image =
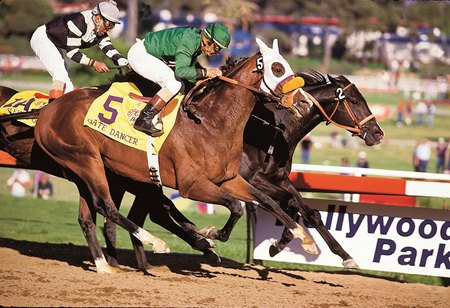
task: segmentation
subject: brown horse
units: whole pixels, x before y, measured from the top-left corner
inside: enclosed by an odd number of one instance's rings
[[[159,154],[161,179],[164,185],[179,190],[183,197],[226,206],[232,212],[229,219],[221,231],[214,230],[207,235],[212,239],[227,240],[236,222],[243,214],[241,201],[258,204],[274,214],[300,240],[305,251],[317,254],[317,249],[313,241],[304,232],[303,228],[282,211],[274,201],[244,180],[238,173],[243,145],[243,130],[256,100],[254,91],[249,90],[248,86],[257,87],[262,84],[267,90],[276,91],[280,82],[293,75],[292,71],[287,63],[279,54],[277,45],[272,49],[260,44],[261,54],[255,54],[229,72],[227,76],[247,86],[242,88],[234,84],[219,82],[196,101],[197,108],[202,116],[200,125],[193,121],[184,113],[178,113],[175,126],[169,135]],[[145,153],[122,145],[91,129],[83,126],[84,117],[92,101],[100,95],[103,91],[92,89],[80,89],[67,94],[41,110],[35,133],[36,139],[41,148],[60,165],[71,171],[80,193],[80,203],[85,209],[89,203],[100,213],[115,223],[123,227],[144,243],[153,244],[153,251],[164,252],[168,250],[164,242],[150,234],[121,215],[114,204],[105,174],[105,166],[113,172],[138,182],[149,183],[150,179]],[[226,103],[221,102],[221,98],[226,98]],[[263,75],[260,70],[264,62]]]
[[[169,198],[163,195],[161,189],[147,183],[141,183],[124,178],[106,169],[106,174],[113,198],[115,204],[120,205],[125,192],[127,191],[137,196],[133,203],[132,209],[127,217],[142,226],[148,213],[151,220],[175,234],[185,241],[194,249],[202,251],[207,260],[213,262],[221,260],[212,248],[214,244],[196,232],[197,228],[180,212],[176,208]],[[38,169],[56,176],[72,180],[70,173],[58,164],[43,151],[36,142],[34,135],[34,128],[23,124],[17,120],[23,118],[23,114],[16,114],[12,116],[5,116],[0,118],[0,148],[16,158],[21,167],[29,169]],[[110,273],[117,272],[118,263],[115,245],[115,225],[107,221],[103,230],[106,243],[106,261],[98,261],[105,259],[95,236],[92,232],[91,221],[95,224],[96,216],[95,211],[85,208],[85,204],[81,202],[78,220],[93,256],[99,273]],[[4,105],[17,91],[7,87],[0,86],[0,106]],[[146,271],[148,265],[145,255],[137,254],[138,267]],[[131,238],[137,252],[142,244],[133,237]],[[90,212],[89,219],[85,216]],[[176,224],[172,218],[176,219]]]

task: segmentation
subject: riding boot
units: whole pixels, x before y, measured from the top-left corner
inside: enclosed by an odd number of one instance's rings
[[[50,103],[56,99],[64,95],[64,92],[62,90],[52,89],[51,89],[49,93],[49,96],[48,103]]]
[[[155,95],[151,100],[144,108],[140,113],[139,117],[136,120],[134,126],[135,129],[143,132],[154,137],[156,137],[162,134],[160,129],[157,128],[153,123],[154,118],[161,110],[166,104],[166,103],[162,98],[157,95]]]

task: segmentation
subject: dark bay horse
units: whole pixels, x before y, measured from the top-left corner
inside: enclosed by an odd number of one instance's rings
[[[164,185],[179,190],[183,197],[226,206],[232,212],[229,219],[222,230],[209,232],[208,237],[224,241],[228,239],[230,233],[236,222],[243,214],[241,201],[257,204],[268,210],[288,228],[300,240],[305,251],[317,254],[317,249],[311,238],[306,235],[302,227],[281,210],[273,200],[244,180],[238,173],[243,145],[243,131],[247,120],[256,101],[254,92],[245,87],[219,82],[210,92],[203,95],[196,104],[203,117],[200,125],[193,121],[184,113],[179,113],[174,128],[168,137],[159,154],[161,178]],[[145,153],[122,145],[95,131],[83,126],[83,119],[92,101],[100,95],[103,91],[92,89],[80,89],[67,94],[42,109],[35,130],[36,140],[43,150],[60,165],[69,170],[76,176],[75,182],[80,192],[80,204],[90,205],[107,218],[123,227],[144,243],[153,244],[153,250],[164,252],[168,249],[164,243],[121,215],[114,204],[105,174],[105,166],[113,172],[138,182],[148,183],[150,180]],[[264,85],[274,92],[280,82],[286,80],[292,71],[287,63],[279,54],[278,47],[271,49],[264,45],[261,49],[262,57],[259,53],[245,60],[226,75],[245,85],[259,86],[264,79]],[[264,74],[258,72],[264,62]]]
[[[251,184],[267,193],[270,197],[279,202],[280,206],[294,218],[300,213],[303,218],[317,229],[333,253],[337,254],[342,258],[344,267],[352,268],[357,266],[351,257],[332,236],[321,220],[303,200],[289,177],[294,152],[301,139],[323,121],[334,124],[349,131],[354,135],[363,139],[366,145],[371,146],[380,143],[384,135],[383,131],[373,116],[364,98],[355,85],[342,75],[336,78],[323,75],[315,71],[299,74],[305,81],[305,90],[312,95],[310,102],[297,100],[289,110],[279,110],[272,104],[256,105],[248,122],[244,134],[244,150],[240,173]],[[284,248],[293,239],[289,231],[285,229],[281,240],[273,243],[270,249],[270,255],[274,256]],[[267,154],[272,147],[273,154]],[[272,136],[272,138],[264,138],[260,136]]]

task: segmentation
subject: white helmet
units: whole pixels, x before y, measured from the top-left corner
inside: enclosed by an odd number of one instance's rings
[[[120,21],[119,17],[120,13],[118,8],[116,2],[112,0],[108,0],[110,1],[105,1],[101,2],[94,8],[92,12],[95,16],[99,14],[104,18],[111,22],[118,24],[120,24]]]

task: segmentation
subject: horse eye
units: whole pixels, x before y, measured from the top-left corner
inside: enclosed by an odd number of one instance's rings
[[[273,73],[276,77],[280,77],[284,75],[285,70],[283,65],[282,64],[278,62],[274,62],[271,67]]]

